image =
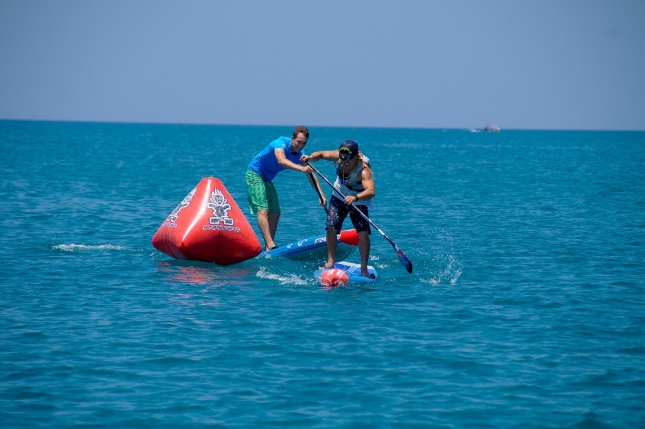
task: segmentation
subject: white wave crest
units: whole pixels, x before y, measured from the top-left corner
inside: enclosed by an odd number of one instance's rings
[[[52,248],[56,250],[60,250],[68,252],[79,251],[105,250],[132,250],[127,248],[122,247],[108,244],[104,245],[92,245],[70,244],[53,245]]]
[[[286,284],[303,285],[307,285],[308,282],[305,278],[304,280],[298,276],[294,274],[287,276],[283,276],[276,274],[267,271],[265,267],[261,267],[256,276],[260,278],[266,279],[275,280],[279,281],[282,285]]]

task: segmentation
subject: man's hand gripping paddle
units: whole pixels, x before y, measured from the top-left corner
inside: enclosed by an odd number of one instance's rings
[[[366,215],[355,207],[354,207],[352,203],[351,207],[375,228],[393,247],[397,254],[398,259],[405,268],[407,272],[411,274],[413,266],[411,262],[405,254],[384,232],[369,219]],[[317,169],[308,161],[305,162],[328,184],[339,194],[345,199],[345,195]]]

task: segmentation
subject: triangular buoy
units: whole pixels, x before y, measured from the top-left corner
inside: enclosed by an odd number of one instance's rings
[[[194,260],[226,266],[253,258],[261,252],[261,245],[250,224],[220,180],[212,177],[208,177],[201,180],[198,184],[169,215],[154,235],[152,243],[156,249],[176,259]]]

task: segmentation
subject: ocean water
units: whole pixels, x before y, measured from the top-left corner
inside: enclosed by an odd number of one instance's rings
[[[289,135],[293,127],[209,126],[0,121],[0,179],[2,268],[0,279],[0,427],[111,427],[504,428],[645,428],[645,132],[505,131],[495,134],[458,130],[314,128],[306,151],[333,149],[344,139],[355,139],[373,164],[377,196],[371,218],[407,255],[415,267],[408,275],[389,243],[373,230],[371,263],[381,275],[378,283],[325,289],[311,275],[320,260],[295,261],[257,258],[229,267],[174,260],[152,248],[151,237],[172,210],[204,176],[218,177],[247,214],[244,173],[249,160],[276,136]],[[276,242],[282,244],[323,233],[325,215],[304,175],[287,170],[275,179],[283,209]],[[334,175],[330,162],[315,164],[328,178]],[[256,220],[247,216],[259,236]]]

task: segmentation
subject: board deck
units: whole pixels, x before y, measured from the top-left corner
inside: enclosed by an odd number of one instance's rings
[[[303,259],[317,258],[323,260],[327,260],[326,247],[326,233],[277,247],[272,250],[261,253],[259,257],[276,258]],[[358,238],[354,229],[350,230],[344,230],[337,235],[338,243],[336,253],[339,258],[345,258],[357,248]]]

